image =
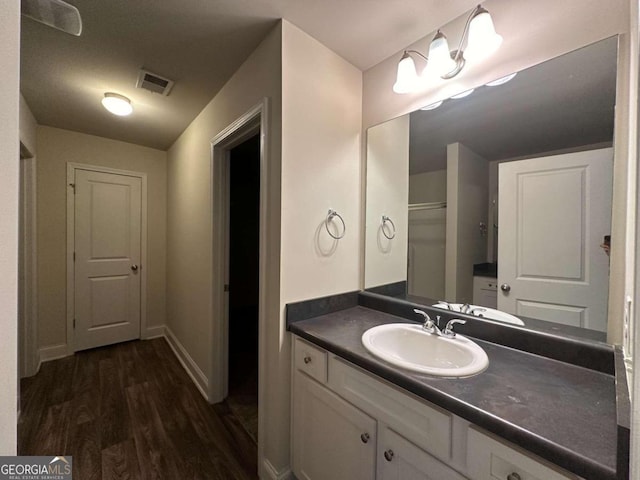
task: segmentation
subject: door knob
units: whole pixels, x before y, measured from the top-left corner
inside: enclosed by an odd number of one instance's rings
[[[370,439],[370,435],[368,433],[364,433],[360,436],[362,443],[368,443],[369,439]]]
[[[392,460],[394,456],[394,452],[390,449],[384,452],[384,457],[388,462],[392,461]]]
[[[131,266],[131,270],[135,272],[136,271],[138,270],[138,265],[135,264]]]
[[[501,288],[502,291],[506,293],[510,292],[511,288],[509,284],[505,283],[503,283],[500,288]]]

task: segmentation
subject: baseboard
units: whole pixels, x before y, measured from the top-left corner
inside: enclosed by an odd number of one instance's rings
[[[202,395],[208,402],[208,381],[206,377],[184,347],[173,333],[167,325],[164,329],[166,338],[170,346],[181,364],[191,378]]]
[[[36,371],[39,371],[41,363],[58,359],[63,358],[69,355],[67,344],[61,344],[40,348],[39,351],[39,357],[38,366]]]
[[[142,337],[142,339],[149,340],[147,339],[152,339],[166,336],[165,333],[165,328],[164,324],[159,326],[151,326],[146,328],[146,331]]]
[[[269,460],[265,458],[263,462],[263,472],[266,478],[273,480],[286,480],[295,479],[292,472],[288,466],[279,471],[273,466]]]

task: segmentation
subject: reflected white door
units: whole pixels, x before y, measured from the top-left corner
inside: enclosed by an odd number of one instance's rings
[[[610,232],[613,150],[609,148],[597,150],[503,163],[499,165],[499,235],[498,283],[508,285],[511,291],[498,290],[498,308],[513,314],[606,332],[609,268],[608,258],[599,246]]]
[[[75,185],[75,351],[139,338],[140,332],[141,179],[137,177],[85,170],[76,170]]]

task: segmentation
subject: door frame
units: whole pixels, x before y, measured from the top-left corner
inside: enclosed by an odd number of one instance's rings
[[[213,338],[209,361],[211,375],[208,380],[208,402],[213,403],[222,401],[227,394],[228,382],[228,334],[229,330],[228,307],[228,294],[223,290],[228,281],[229,187],[229,172],[230,150],[258,132],[260,136],[259,274],[258,341],[258,461],[260,466],[263,458],[265,423],[264,418],[266,367],[267,257],[268,197],[269,134],[270,130],[268,98],[263,98],[261,102],[254,106],[215,136],[211,141],[211,195],[210,202],[212,213],[211,313],[211,325]]]
[[[75,176],[76,170],[83,170],[141,178],[141,227],[140,302],[140,338],[147,338],[147,220],[147,177],[146,173],[71,162],[67,162],[67,175],[66,180],[67,210],[66,214],[67,232],[67,245],[66,252],[67,274],[66,290],[67,316],[67,354],[72,355],[75,351],[75,334],[73,325],[75,313],[75,267],[74,263],[75,239]]]
[[[37,234],[36,211],[36,158],[21,141],[20,146],[20,207],[23,213],[24,223],[20,232],[20,241],[24,250],[21,268],[24,272],[23,283],[19,286],[23,289],[24,295],[21,299],[23,316],[19,334],[22,351],[19,365],[21,378],[33,376],[38,372],[40,365],[37,337],[38,320],[37,293]]]

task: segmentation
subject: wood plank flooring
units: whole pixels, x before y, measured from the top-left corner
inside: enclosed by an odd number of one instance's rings
[[[164,339],[136,341],[80,352],[73,356],[43,364],[39,374],[21,381],[21,416],[18,428],[18,448],[21,455],[73,455],[74,480],[167,479],[240,480],[257,478],[257,446],[225,403],[211,406],[204,400]]]

